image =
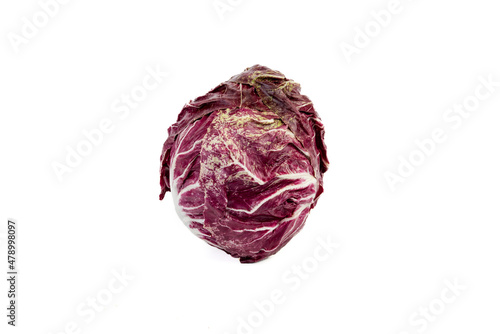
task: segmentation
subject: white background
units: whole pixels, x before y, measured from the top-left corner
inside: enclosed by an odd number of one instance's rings
[[[0,179],[1,237],[5,237],[7,217],[17,219],[19,227],[19,316],[17,329],[6,325],[7,287],[3,278],[0,285],[1,333],[63,333],[74,321],[79,329],[65,333],[422,333],[498,333],[500,329],[499,212],[500,187],[499,130],[500,86],[455,130],[442,118],[447,109],[473,95],[482,75],[500,81],[499,7],[491,0],[457,1],[401,0],[399,13],[348,62],[341,49],[342,41],[353,45],[357,32],[375,19],[369,13],[387,8],[390,1],[236,1],[220,18],[211,0],[69,1],[17,50],[8,38],[22,34],[25,16],[29,21],[42,9],[36,0],[3,1],[0,6],[0,111]],[[301,232],[273,258],[248,266],[195,238],[177,217],[169,194],[159,202],[159,157],[168,129],[185,103],[256,63],[278,70],[302,85],[302,92],[310,97],[324,122],[331,169],[325,174],[325,191]],[[407,158],[417,147],[414,141],[429,138],[434,128],[443,128],[448,138],[392,192],[383,174],[397,171],[400,156]],[[60,182],[51,164],[65,161],[68,146],[74,148],[85,138],[82,131],[94,129],[105,117],[113,120],[114,130]],[[112,103],[141,83],[148,67],[169,71],[169,76],[122,120],[112,111]],[[104,296],[114,271],[125,271],[133,278],[92,321],[76,312],[89,297]],[[339,241],[341,247],[299,281],[299,288],[289,282],[290,268],[307,263],[318,245],[317,237]],[[437,307],[447,280],[467,287],[438,315],[417,326],[408,320],[423,308]],[[259,311],[254,303],[268,299],[275,288],[284,294],[284,300],[255,327],[240,327]],[[2,270],[5,266],[5,242],[2,238]]]

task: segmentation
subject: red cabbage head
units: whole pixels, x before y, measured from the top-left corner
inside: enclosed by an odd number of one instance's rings
[[[207,243],[224,251],[244,263],[257,262],[276,253],[301,230],[310,211],[316,204],[323,189],[323,174],[329,169],[324,140],[324,127],[310,100],[300,93],[300,85],[288,79],[281,73],[259,65],[255,65],[218,86],[206,94],[185,105],[178,117],[177,122],[168,129],[168,137],[163,146],[160,171],[161,199],[170,190],[179,217],[192,232]]]

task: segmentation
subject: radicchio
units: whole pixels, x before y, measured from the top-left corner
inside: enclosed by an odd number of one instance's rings
[[[237,258],[243,263],[257,262],[278,252],[302,228],[311,209],[316,205],[318,198],[323,191],[323,174],[329,169],[324,140],[324,127],[310,100],[300,93],[300,85],[288,79],[281,73],[259,65],[255,65],[218,86],[205,95],[189,102],[181,111],[176,122],[168,130],[168,138],[164,144],[161,157],[160,200],[164,198],[165,192],[171,191],[178,216],[192,232],[203,240]]]

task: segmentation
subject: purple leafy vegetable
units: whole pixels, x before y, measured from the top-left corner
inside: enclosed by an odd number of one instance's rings
[[[164,144],[161,159],[160,199],[164,198],[166,192],[171,191],[178,215],[190,230],[208,243],[247,263],[257,262],[278,252],[302,228],[311,209],[316,205],[318,198],[323,191],[323,175],[329,166],[324,139],[324,127],[310,100],[300,93],[300,85],[288,79],[281,73],[259,65],[255,65],[218,86],[207,94],[188,103],[181,111],[176,123],[168,129],[169,136]]]

